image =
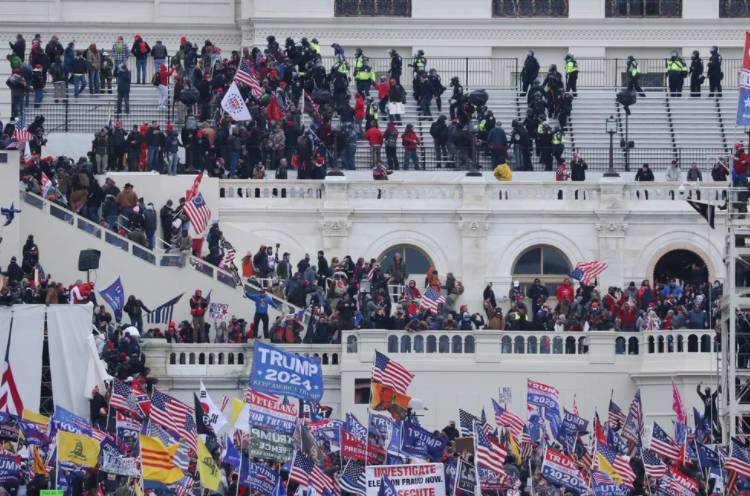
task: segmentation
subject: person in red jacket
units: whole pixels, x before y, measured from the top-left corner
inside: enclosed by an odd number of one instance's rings
[[[388,120],[388,115],[387,111],[388,107],[390,89],[391,87],[387,80],[385,75],[380,75],[380,83],[374,83],[374,87],[378,90],[378,96],[379,100],[378,104],[380,111],[380,120]]]
[[[375,164],[381,161],[381,150],[384,142],[382,133],[377,126],[377,123],[373,121],[374,125],[365,133],[365,137],[370,145],[371,151],[372,163]]]
[[[206,300],[202,297],[202,293],[200,290],[196,290],[194,295],[189,301],[191,309],[193,333],[193,343],[202,343],[205,335],[205,315],[208,304]]]
[[[618,311],[615,317],[621,321],[621,328],[623,332],[637,332],[636,325],[638,317],[638,313],[636,309],[626,302]]]
[[[565,296],[568,296],[570,302],[573,302],[575,297],[575,291],[571,284],[569,279],[565,278],[562,285],[557,288],[556,295],[558,302],[562,302]]]
[[[148,130],[148,125],[145,123],[140,126],[139,131],[143,139],[141,145],[141,171],[146,172],[147,152],[147,144],[145,138],[146,133]]]
[[[362,134],[362,123],[365,117],[365,111],[364,100],[363,96],[359,93],[357,93],[355,99],[355,104],[354,113],[355,123],[359,133]]]
[[[163,108],[166,106],[168,99],[168,88],[170,75],[171,77],[174,72],[174,68],[168,72],[165,64],[160,64],[158,74],[159,80],[158,91],[160,95],[159,108]]]
[[[750,164],[750,158],[742,147],[741,143],[735,143],[735,153],[733,163],[733,187],[738,187],[747,188],[748,184],[747,179],[747,169]],[[744,202],[747,201],[747,193],[740,193],[739,200]],[[740,206],[740,212],[747,212],[747,205],[743,203]]]
[[[556,181],[567,181],[569,177],[566,166],[566,162],[563,158],[560,163],[557,165],[556,174]]]
[[[407,124],[404,132],[402,136],[402,141],[404,148],[404,159],[403,170],[408,170],[410,160],[414,162],[415,171],[418,167],[417,147],[421,145],[421,141],[414,131],[412,124]]]

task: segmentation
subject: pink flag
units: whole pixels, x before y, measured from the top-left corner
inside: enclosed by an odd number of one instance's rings
[[[573,414],[577,416],[579,416],[579,412],[576,399],[576,395],[574,395],[573,408]]]
[[[672,406],[673,410],[677,416],[677,421],[683,424],[687,425],[687,416],[686,411],[679,392],[676,385],[672,379],[673,402]]]

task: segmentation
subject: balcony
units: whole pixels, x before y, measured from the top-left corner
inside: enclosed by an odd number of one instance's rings
[[[411,17],[411,0],[336,0],[335,5],[335,17]]]
[[[642,18],[646,17],[655,18],[682,18],[682,0],[605,0],[605,14],[607,18]]]
[[[550,17],[568,17],[568,0],[493,0],[492,5],[492,17],[507,18]]]

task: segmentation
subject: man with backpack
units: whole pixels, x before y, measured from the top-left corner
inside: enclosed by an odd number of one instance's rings
[[[115,67],[118,67],[123,64],[127,63],[129,48],[127,44],[123,39],[123,36],[118,36],[117,40],[113,43],[112,50],[113,60],[114,58]]]
[[[57,55],[50,66],[49,73],[52,78],[54,89],[54,93],[55,103],[58,103],[60,98],[65,98],[66,94],[66,76],[64,67],[62,61],[61,56]]]
[[[441,114],[435,122],[434,121],[430,128],[430,133],[433,138],[435,153],[435,158],[437,167],[441,167],[441,163],[444,159],[447,160],[448,156],[448,152],[446,147],[448,135],[448,127],[446,124],[447,117]]]
[[[131,52],[136,57],[137,83],[135,84],[146,84],[146,62],[151,51],[150,46],[142,39],[140,35],[135,35],[135,40]]]

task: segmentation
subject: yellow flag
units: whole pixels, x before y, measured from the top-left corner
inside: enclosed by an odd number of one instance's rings
[[[169,484],[176,482],[184,476],[183,471],[174,465],[173,460],[178,447],[177,443],[168,448],[157,438],[140,435],[141,454],[143,471],[143,479],[152,480]]]
[[[599,466],[598,470],[603,472],[611,476],[614,481],[617,485],[621,485],[623,481],[620,475],[602,454],[597,452]]]
[[[522,459],[516,443],[516,441],[513,434],[509,431],[506,433],[508,434],[509,446],[510,450],[515,456],[517,461],[521,460]]]
[[[47,474],[45,464],[40,455],[38,451],[36,446],[32,446],[33,450],[33,471],[38,474]]]
[[[89,436],[62,431],[59,431],[58,435],[59,439],[58,454],[59,461],[69,461],[82,466],[93,467],[97,466],[97,459],[100,452],[100,446],[98,442]]]
[[[198,436],[197,441],[198,445],[197,456],[199,467],[200,479],[202,487],[206,488],[213,491],[217,491],[219,486],[221,475],[219,470],[211,454],[201,439]]]
[[[24,409],[22,419],[26,421],[32,422],[36,424],[43,429],[45,433],[49,432],[47,426],[49,422],[49,417],[45,416],[29,410]]]

